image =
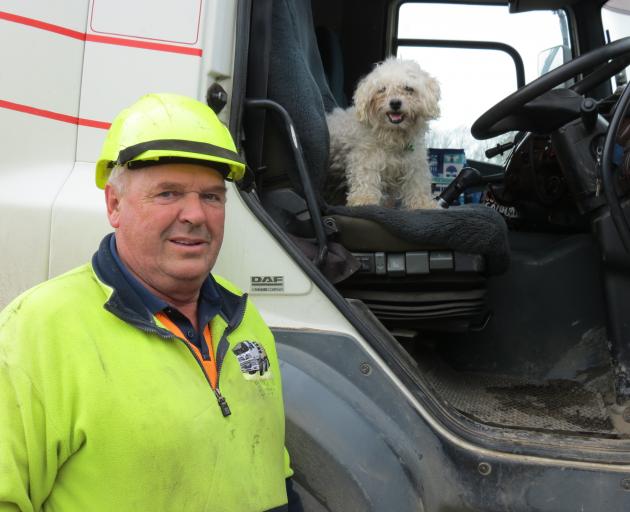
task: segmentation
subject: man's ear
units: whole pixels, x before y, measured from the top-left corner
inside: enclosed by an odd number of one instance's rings
[[[119,226],[120,210],[121,196],[120,192],[117,187],[113,186],[108,182],[105,187],[105,195],[107,211],[107,215],[109,220],[110,225],[116,230]]]

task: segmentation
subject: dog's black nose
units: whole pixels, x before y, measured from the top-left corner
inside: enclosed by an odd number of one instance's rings
[[[392,110],[396,111],[400,109],[402,104],[402,101],[397,99],[392,99],[389,104]]]

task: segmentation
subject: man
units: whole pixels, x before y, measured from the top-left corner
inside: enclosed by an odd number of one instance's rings
[[[166,94],[147,95],[117,116],[108,132],[96,170],[96,184],[105,191],[108,218],[116,233],[106,236],[90,263],[24,292],[0,314],[0,511],[227,511],[288,510],[285,480],[291,476],[284,440],[284,418],[279,367],[273,337],[252,304],[230,282],[210,274],[223,240],[226,192],[224,180],[240,180],[245,169],[227,129],[207,106],[188,98]]]

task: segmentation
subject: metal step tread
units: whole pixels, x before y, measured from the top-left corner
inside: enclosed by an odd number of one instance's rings
[[[438,358],[424,354],[418,361],[422,374],[441,400],[465,415],[479,422],[495,426],[528,430],[594,434],[616,436],[616,432],[611,422],[601,393],[595,387],[577,381],[556,379],[543,382],[532,382],[517,377],[454,371]]]

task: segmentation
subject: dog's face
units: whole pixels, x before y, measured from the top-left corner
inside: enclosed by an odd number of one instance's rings
[[[412,131],[416,128],[424,127],[427,121],[439,117],[440,112],[439,107],[440,91],[438,82],[421,68],[415,61],[404,60],[390,58],[376,66],[374,70],[360,81],[355,92],[354,101],[359,121],[376,129]]]

